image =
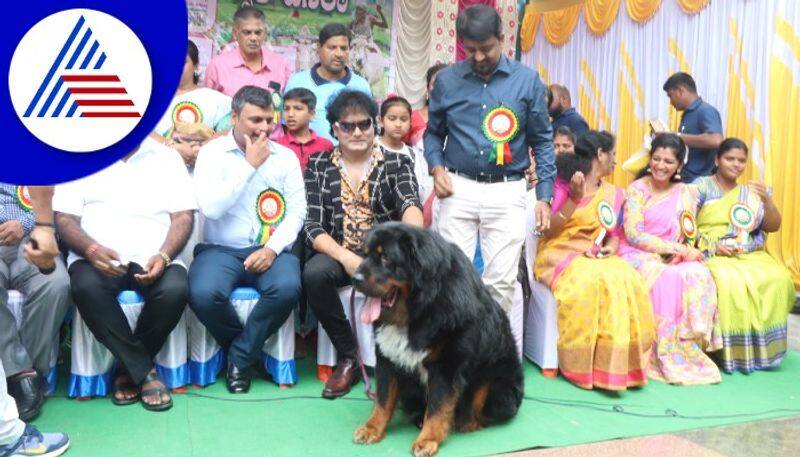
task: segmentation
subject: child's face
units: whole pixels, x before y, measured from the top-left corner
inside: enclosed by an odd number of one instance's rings
[[[402,139],[407,134],[411,127],[410,114],[407,108],[401,105],[396,105],[388,109],[385,116],[381,118],[381,120],[384,130],[383,135],[398,141]]]
[[[291,131],[296,131],[308,126],[314,117],[314,112],[309,110],[308,106],[300,101],[291,99],[284,101],[284,111],[283,111],[286,127]]]

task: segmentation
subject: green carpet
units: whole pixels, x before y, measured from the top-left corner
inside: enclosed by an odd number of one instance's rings
[[[225,391],[224,379],[204,390],[189,389],[189,395],[174,395],[175,407],[167,413],[148,413],[139,405],[116,407],[107,398],[81,402],[63,398],[63,385],[57,396],[48,400],[42,414],[34,423],[43,431],[66,431],[72,438],[71,456],[195,456],[272,455],[313,456],[408,455],[417,431],[401,414],[397,414],[384,441],[376,445],[362,447],[351,443],[352,430],[366,419],[371,409],[371,402],[364,401],[363,384],[359,384],[346,398],[333,401],[318,398],[323,386],[316,380],[314,367],[308,359],[298,365],[301,382],[290,390],[281,390],[274,384],[259,379],[248,395],[232,396]],[[544,379],[535,365],[526,364],[526,399],[516,418],[508,424],[469,434],[453,434],[439,451],[441,456],[467,456],[493,454],[537,447],[563,446],[617,438],[656,434],[787,416],[800,415],[800,353],[790,353],[779,369],[747,375],[724,375],[720,385],[681,387],[652,382],[642,389],[615,394],[581,390],[562,379]],[[258,400],[304,396],[315,397],[267,401]],[[192,393],[218,398],[200,398]]]

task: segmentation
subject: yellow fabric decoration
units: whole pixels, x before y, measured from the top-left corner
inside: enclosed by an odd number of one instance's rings
[[[627,11],[632,20],[642,23],[648,21],[657,11],[661,4],[661,0],[626,0],[626,5]]]
[[[534,43],[541,17],[541,13],[534,12],[529,3],[525,8],[525,12],[522,21],[520,29],[520,45],[522,53],[530,50]]]
[[[617,18],[621,0],[587,0],[584,9],[584,17],[590,32],[597,36],[601,36],[609,30]]]
[[[678,4],[683,11],[688,14],[694,14],[699,12],[703,9],[709,4],[710,0],[677,0]]]
[[[581,8],[581,4],[554,11],[548,12],[543,14],[543,31],[546,39],[555,46],[561,46],[568,42],[571,35],[579,19]]]

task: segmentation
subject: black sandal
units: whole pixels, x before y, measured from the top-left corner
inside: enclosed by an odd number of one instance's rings
[[[140,399],[143,406],[146,410],[156,412],[165,411],[171,408],[173,404],[169,389],[165,386],[155,370],[151,370],[146,376],[140,385]],[[169,401],[156,404],[150,404],[145,401],[145,397],[153,397],[158,396],[159,400],[164,393],[169,397]],[[141,386],[154,381],[159,381],[163,386],[161,387],[145,389]]]
[[[138,387],[131,379],[129,375],[120,373],[114,381],[112,388],[112,404],[119,406],[126,406],[138,402],[140,397],[138,391]],[[137,391],[136,395],[130,398],[118,398],[117,394],[124,390]],[[119,379],[124,376],[127,378],[127,381],[119,382]]]

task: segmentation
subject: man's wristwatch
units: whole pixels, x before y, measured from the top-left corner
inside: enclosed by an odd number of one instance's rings
[[[172,262],[171,258],[165,252],[161,251],[158,252],[158,253],[164,261],[165,263],[165,268],[169,266]]]

